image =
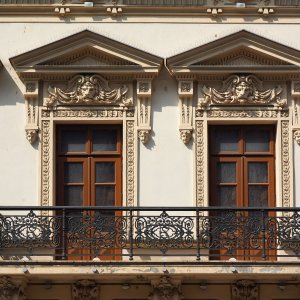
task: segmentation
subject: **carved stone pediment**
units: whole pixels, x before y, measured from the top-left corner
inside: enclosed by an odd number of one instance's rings
[[[209,65],[214,66],[212,65],[231,66],[241,66],[245,65],[254,66],[258,66],[269,65],[273,66],[292,65],[288,62],[271,56],[252,49],[251,50],[246,47],[242,47],[234,51],[229,51],[220,56],[210,58],[206,60],[200,61],[193,64],[194,65]]]
[[[257,74],[263,74],[268,77],[281,75],[287,77],[291,75],[299,76],[300,66],[300,51],[291,48],[244,30],[243,30],[227,36],[217,39],[185,52],[174,56],[167,59],[167,64],[172,73],[179,79],[187,78],[188,75],[190,79],[197,79],[201,80],[205,76],[211,75],[215,77],[227,75],[234,73],[244,74],[248,73]]]
[[[52,85],[49,86],[48,90],[49,94],[49,98],[45,98],[44,105],[49,107],[56,105],[112,105],[129,106],[133,104],[132,98],[128,96],[128,87],[125,85],[115,88],[111,88],[106,80],[102,77],[98,75],[78,75],[69,80],[67,88],[63,89]]]
[[[264,88],[262,83],[255,75],[231,75],[223,83],[223,87],[219,89],[212,87],[203,86],[201,95],[198,102],[198,107],[201,108],[212,105],[233,105],[238,106],[242,105],[261,106],[272,106],[283,107],[287,105],[287,100],[281,96],[283,89],[279,85],[272,88]]]
[[[138,66],[138,64],[128,60],[113,55],[109,55],[103,51],[96,49],[91,46],[86,46],[66,54],[67,55],[62,55],[49,60],[43,62],[37,65],[50,66],[60,66],[64,65],[83,66],[115,66]]]
[[[129,80],[136,79],[141,77],[151,79],[156,76],[162,64],[163,59],[132,47],[87,30],[81,32],[12,58],[10,60],[13,66],[23,81],[29,78],[52,80],[64,78],[69,79],[77,74],[92,73],[100,74],[107,79],[109,77],[113,78],[123,76]]]

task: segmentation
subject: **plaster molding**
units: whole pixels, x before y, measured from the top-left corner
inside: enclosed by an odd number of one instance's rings
[[[25,289],[26,283],[21,281],[22,282],[17,282],[11,278],[7,276],[4,276],[0,277],[0,299],[3,300],[25,300]]]
[[[292,191],[291,186],[291,180],[292,170],[291,162],[290,139],[290,122],[287,120],[282,120],[281,123],[281,162],[282,168],[281,166],[282,178],[282,206],[285,207],[291,207],[293,206],[291,192]]]
[[[99,298],[99,287],[98,287],[96,282],[92,280],[79,280],[73,284],[72,285],[72,300],[98,300]]]
[[[243,76],[237,75],[231,75],[222,84],[222,88],[221,90],[211,87],[207,87],[204,85],[200,87],[200,96],[198,100],[198,108],[205,109],[210,106],[232,105],[239,106],[257,106],[272,105],[281,108],[286,107],[288,101],[284,98],[281,98],[282,90],[280,86],[268,89],[262,89],[262,83],[256,76],[252,75]]]
[[[152,86],[151,81],[147,80],[138,80],[137,83],[137,98],[138,120],[137,118],[138,123],[137,127],[139,140],[145,145],[148,141],[150,136],[151,128],[151,106],[152,100],[151,102]]]
[[[192,136],[193,129],[192,125],[192,121],[193,109],[192,104],[194,91],[193,86],[193,81],[179,81],[178,84],[179,107],[180,115],[180,122],[179,127],[180,137],[184,144],[188,144]]]
[[[196,120],[195,124],[196,132],[195,140],[196,140],[195,150],[196,170],[196,205],[197,207],[201,207],[205,206],[205,200],[204,202],[205,196],[204,190],[205,186],[205,179],[206,175],[204,165],[205,158],[204,149],[204,121],[202,120]]]
[[[108,81],[107,81],[100,75],[95,74],[93,75],[76,75],[69,81],[65,90],[50,85],[48,89],[49,94],[49,98],[45,98],[44,103],[45,106],[50,107],[57,105],[110,105],[131,106],[133,103],[132,97],[128,97],[128,87],[124,85],[118,88],[113,89],[109,87]]]
[[[25,99],[26,119],[26,124],[25,128],[26,136],[27,140],[32,144],[37,140],[39,130],[38,123],[39,116],[38,99],[38,81],[27,81],[29,82],[25,82],[25,93],[24,95]]]
[[[239,280],[234,284],[232,286],[232,300],[259,300],[259,287],[256,283],[255,281],[249,280]]]
[[[179,300],[180,298],[181,293],[180,288],[181,282],[178,280],[173,279],[169,276],[161,276],[159,279],[151,281],[152,289],[151,295],[153,300]]]
[[[293,121],[293,126],[299,126],[300,124],[300,81],[292,81],[291,84],[291,89],[292,103]]]
[[[249,108],[248,110],[243,109],[241,110],[210,110],[206,112],[207,119],[208,118],[216,118],[221,119],[232,118],[236,119],[237,118],[277,118],[279,113],[275,110],[269,110],[253,109]],[[196,115],[200,117],[203,116],[203,112],[198,110]]]

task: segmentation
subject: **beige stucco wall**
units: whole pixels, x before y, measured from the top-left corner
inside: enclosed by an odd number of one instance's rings
[[[300,50],[300,25],[286,24],[272,24],[265,21],[261,23],[251,24],[249,19],[243,24],[219,24],[212,22],[200,24],[183,23],[160,23],[100,22],[87,23],[92,19],[78,19],[78,23],[74,22],[28,23],[0,23],[0,58],[4,66],[0,73],[0,138],[1,142],[0,153],[0,163],[1,169],[0,180],[1,204],[39,204],[39,160],[38,145],[31,146],[25,138],[25,108],[22,93],[25,89],[9,63],[9,58],[52,42],[83,30],[87,29],[159,56],[165,58],[235,32],[244,29]],[[153,130],[150,141],[146,146],[139,144],[138,185],[138,193],[137,198],[140,205],[194,205],[193,143],[184,146],[179,137],[179,118],[177,90],[176,81],[165,71],[153,82],[152,115]],[[294,149],[295,153],[294,160],[295,182],[300,181],[300,147],[296,144]],[[300,207],[300,190],[295,188],[296,204]]]

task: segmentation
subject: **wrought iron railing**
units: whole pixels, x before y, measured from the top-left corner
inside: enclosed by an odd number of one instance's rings
[[[233,257],[237,259],[260,260],[276,260],[282,257],[289,257],[300,258],[300,208],[289,209],[285,208],[251,208],[239,209],[211,207],[207,208],[177,207],[0,207],[0,255],[4,259],[12,259],[13,257],[32,256],[36,258],[40,256],[52,257],[56,259],[90,259],[96,257],[103,259],[129,260],[136,259],[146,256],[151,260],[158,256],[165,256],[184,257],[194,259],[228,259]]]

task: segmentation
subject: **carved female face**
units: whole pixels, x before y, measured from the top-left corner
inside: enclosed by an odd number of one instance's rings
[[[244,81],[241,81],[234,89],[234,94],[235,94],[237,99],[247,99],[249,97],[251,90],[250,85]]]
[[[84,83],[83,84],[79,89],[80,96],[81,94],[84,99],[92,99],[96,96],[97,90],[96,86],[90,82],[88,81]]]

